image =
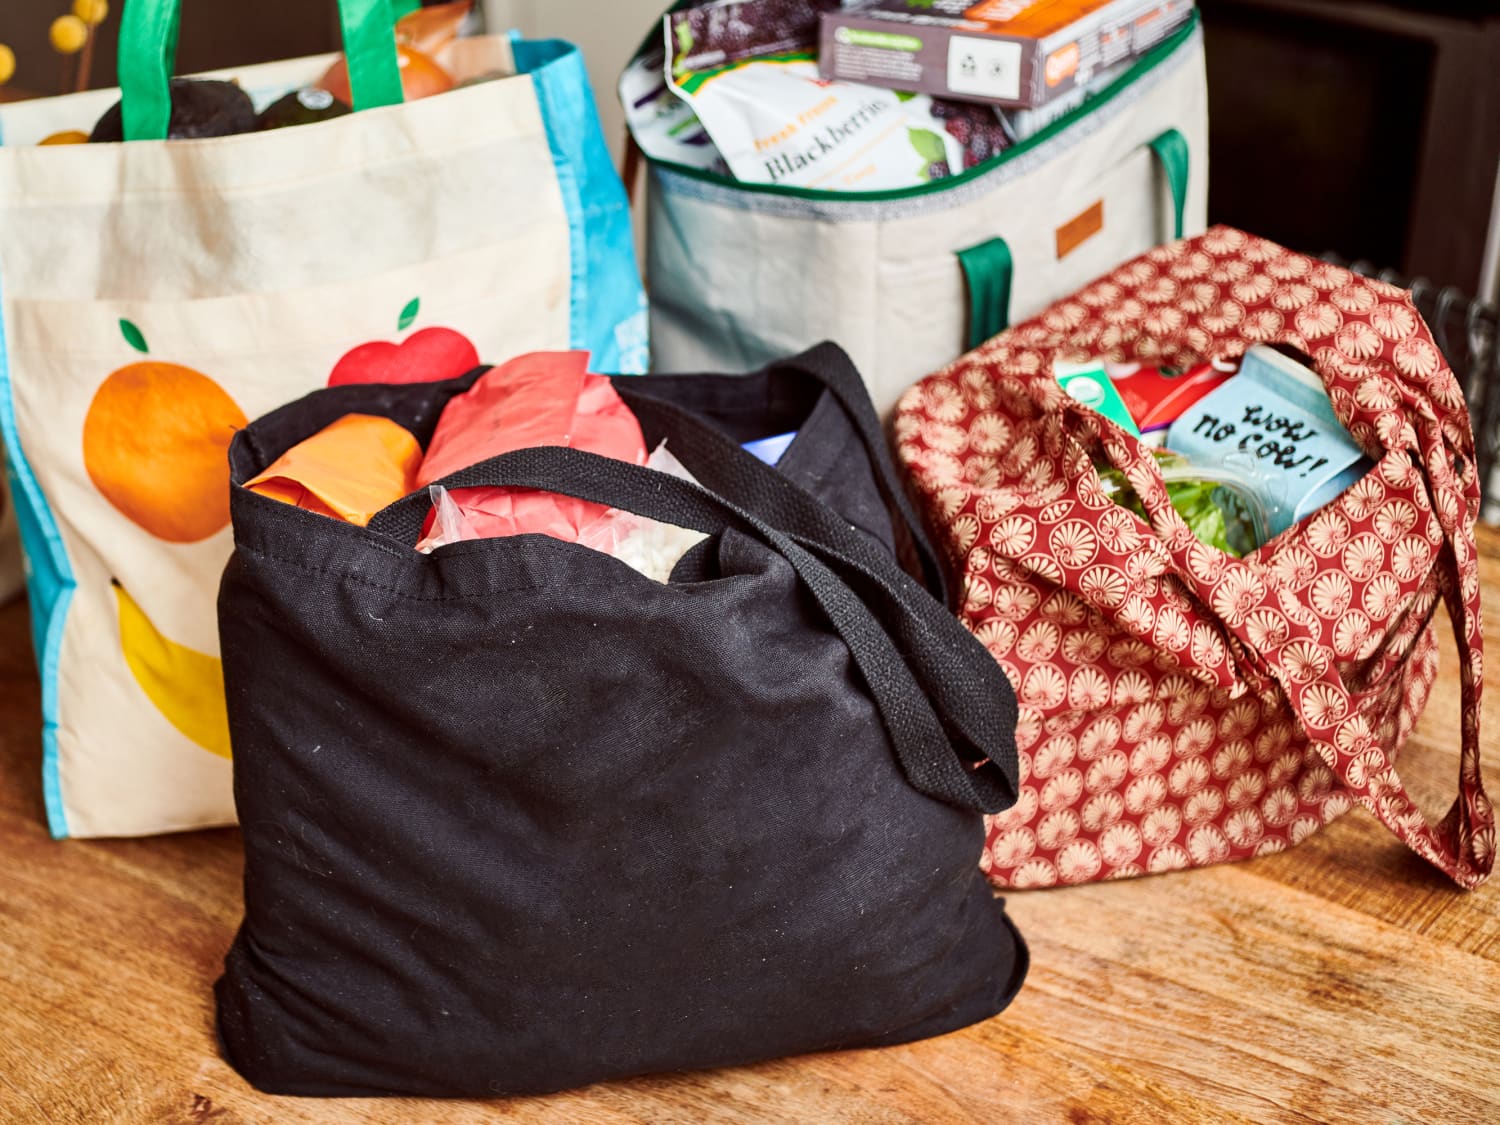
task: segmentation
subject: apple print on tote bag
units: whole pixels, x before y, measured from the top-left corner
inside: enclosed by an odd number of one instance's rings
[[[610,164],[579,54],[566,44],[488,37],[456,41],[442,60],[458,79],[496,72],[511,75],[404,105],[358,105],[356,113],[320,124],[207,140],[36,147],[52,131],[89,127],[121,94],[114,90],[0,106],[0,440],[9,461],[15,519],[27,554],[34,646],[42,673],[43,777],[49,827],[56,836],[136,835],[231,823],[235,814],[214,601],[229,551],[227,444],[246,421],[318,388],[347,382],[437,380],[532,350],[589,349],[596,371],[639,372],[645,365],[644,307],[623,188]],[[323,74],[332,55],[231,71],[260,108]],[[123,10],[122,57],[143,49],[150,18],[173,15],[176,0],[135,0]],[[373,27],[394,55],[388,0],[343,0],[345,22]],[[126,75],[166,83],[167,68],[148,59]]]
[[[329,377],[328,386],[354,383],[401,383],[442,380],[464,374],[480,364],[479,356],[472,342],[458,331],[444,327],[427,327],[414,332],[402,342],[374,341],[358,345],[339,359]],[[403,309],[398,322],[398,331],[404,332],[416,321],[421,299],[415,298]]]

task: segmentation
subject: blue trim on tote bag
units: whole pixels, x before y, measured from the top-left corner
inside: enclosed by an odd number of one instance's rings
[[[0,441],[4,445],[7,472],[25,556],[34,650],[38,661],[42,691],[43,743],[43,788],[49,829],[53,837],[61,839],[69,836],[58,768],[59,668],[65,618],[77,583],[68,562],[61,533],[22,449],[17,428],[4,323],[3,288],[0,288]]]
[[[629,201],[610,156],[582,56],[576,47],[559,40],[523,40],[512,35],[512,48],[518,73],[532,77],[569,223],[571,256],[570,346],[592,352],[592,369],[604,373],[642,374],[647,368],[646,301],[637,264]]]

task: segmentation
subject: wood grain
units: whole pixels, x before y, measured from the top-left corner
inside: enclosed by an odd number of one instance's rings
[[[238,833],[227,830],[148,840],[52,842],[42,826],[38,697],[22,605],[0,609],[0,1116],[0,1122],[241,1123],[563,1121],[584,1123],[786,1121],[882,1123],[970,1121],[1164,1122],[1273,1121],[1492,1122],[1500,1119],[1500,894],[1492,885],[1468,895],[1455,891],[1360,808],[1294,850],[1249,863],[1103,885],[1011,894],[1008,905],[1032,946],[1032,976],[1013,1008],[991,1021],[940,1039],[891,1049],[812,1056],[737,1069],[640,1079],[549,1097],[502,1102],[323,1101],[268,1098],[247,1087],[215,1054],[210,990],[238,919],[241,863]],[[1442,672],[1425,715],[1402,756],[1401,769],[1431,814],[1446,809],[1456,779],[1458,694],[1450,635],[1444,637]],[[1481,537],[1487,638],[1500,638],[1500,530]],[[1488,663],[1483,727],[1492,746],[1500,729],[1500,659]]]

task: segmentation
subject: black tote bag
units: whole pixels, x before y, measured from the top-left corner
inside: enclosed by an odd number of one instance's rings
[[[624,377],[615,382],[653,444],[662,437],[705,487],[578,451],[550,448],[513,452],[449,477],[445,485],[541,487],[709,533],[663,585],[596,551],[536,534],[455,544],[424,557],[412,549],[429,503],[425,492],[400,501],[362,529],[268,499],[240,487],[292,445],[350,411],[388,416],[428,441],[443,406],[480,374],[440,384],[341,387],[319,392],[252,423],[231,446],[235,549],[220,592],[221,637],[245,858],[245,919],[215,990],[225,1058],[259,1089],[279,1094],[477,1096],[541,1093],[631,1074],[736,1064],[820,1049],[897,1043],[954,1030],[1003,1010],[1026,974],[1026,949],[979,873],[983,813],[1009,806],[1015,796],[1014,695],[993,661],[928,590],[941,582],[935,559],[898,485],[871,406],[847,357],[827,345],[753,376]],[[760,463],[737,443],[796,428],[799,434],[776,470]],[[895,564],[904,546],[922,582]]]

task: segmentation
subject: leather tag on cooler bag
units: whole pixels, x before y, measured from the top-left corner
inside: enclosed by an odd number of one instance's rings
[[[1102,198],[1055,230],[1057,259],[1061,260],[1083,243],[1101,231],[1104,225],[1104,204]]]

